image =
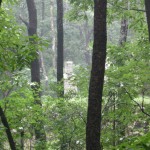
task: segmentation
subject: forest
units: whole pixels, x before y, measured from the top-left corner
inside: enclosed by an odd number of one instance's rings
[[[0,0],[0,150],[150,150],[150,0]]]

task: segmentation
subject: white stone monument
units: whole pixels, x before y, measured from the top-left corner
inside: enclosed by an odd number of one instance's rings
[[[72,78],[73,76],[73,62],[71,61],[66,61],[65,64],[64,79],[64,90],[65,94],[69,92],[69,91],[74,92],[78,91],[77,90],[77,89],[73,84]]]

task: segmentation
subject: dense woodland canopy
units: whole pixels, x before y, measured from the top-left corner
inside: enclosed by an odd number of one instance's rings
[[[0,150],[86,150],[150,150],[150,0],[38,0],[0,0]]]

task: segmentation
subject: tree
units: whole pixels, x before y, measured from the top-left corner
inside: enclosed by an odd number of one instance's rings
[[[64,37],[63,32],[63,0],[57,0],[57,82],[60,83],[61,83],[61,87],[62,89],[60,93],[60,96],[63,96],[64,94],[64,90],[63,75],[63,68],[64,58],[63,54],[64,56],[63,43],[64,43],[63,40],[63,35]]]
[[[2,1],[3,0],[0,0],[0,6],[1,8]]]
[[[48,78],[47,73],[45,67],[43,54],[40,50],[39,54],[40,52],[40,65],[41,71],[43,75],[45,82],[46,87],[48,83]],[[42,26],[44,26],[45,14],[45,2],[46,1],[42,0],[41,5],[42,8],[41,13],[41,18]],[[41,28],[41,31],[40,36],[42,37],[44,34],[44,28]]]
[[[38,51],[36,52],[37,58],[33,61],[31,63],[31,82],[35,83],[32,86],[35,102],[35,103],[41,107],[40,94],[40,72],[39,57]],[[29,23],[27,24],[28,30],[29,39],[31,43],[32,44],[36,46],[36,42],[33,37],[37,35],[37,14],[36,7],[34,1],[35,0],[26,0],[28,9],[29,17]],[[42,121],[40,119],[36,121],[37,125],[35,128],[35,135],[37,143],[37,146],[40,142],[41,144],[39,145],[41,149],[45,149],[46,136],[45,133]]]
[[[119,122],[118,124],[116,117],[115,118],[116,113],[116,100],[114,95],[114,102],[113,106],[114,105],[113,107],[114,111],[113,109],[114,113],[113,127],[114,133],[113,142],[113,146],[116,146],[119,142],[116,138],[116,132],[117,130],[115,129],[120,128],[120,133],[123,138],[125,136],[125,132],[126,126],[123,122]],[[123,48],[125,43],[126,43],[127,39],[128,29],[128,21],[127,16],[123,16],[121,20],[120,35],[119,40],[119,44],[120,48]],[[117,62],[117,66],[123,66],[124,64],[123,60],[121,58],[120,61]],[[125,2],[125,6],[127,10],[128,8],[128,0]],[[119,107],[123,107],[124,109],[125,105],[124,103],[123,106],[120,105]],[[117,108],[117,109],[121,109],[122,108]],[[120,91],[116,91],[117,93]]]
[[[102,106],[102,96],[104,80],[105,67],[106,51],[107,36],[106,29],[106,11],[107,1],[105,0],[95,0],[94,3],[94,42],[93,47],[92,66],[91,75],[89,88],[88,105],[87,119],[86,134],[86,149],[89,150],[100,150],[102,149],[102,145],[100,144],[101,136],[101,126],[102,116],[101,112]]]
[[[0,115],[3,126],[4,125],[6,133],[9,143],[11,150],[16,150],[16,146],[12,135],[10,127],[4,112],[1,106],[0,107]],[[1,7],[2,0],[0,0],[0,9]]]
[[[1,120],[5,128],[5,129],[9,143],[11,150],[16,150],[16,146],[13,138],[12,135],[9,124],[8,123],[7,119],[4,113],[2,108],[0,106],[0,114]]]
[[[145,4],[146,14],[148,29],[149,39],[150,42],[150,1],[149,0],[145,0]]]
[[[54,19],[54,0],[51,0],[50,9],[50,26],[51,32],[52,38],[51,36],[52,40],[52,47],[51,45],[53,59],[52,62],[54,70],[54,75],[56,72],[56,40],[55,29],[54,22],[55,24]]]
[[[71,5],[71,9],[68,13],[68,20],[70,21],[74,21],[72,26],[78,30],[79,30],[80,41],[81,45],[80,47],[82,47],[82,51],[84,59],[83,60],[86,65],[91,66],[91,51],[89,47],[91,41],[93,41],[93,25],[91,21],[91,20],[93,17],[94,16],[90,14],[93,14],[93,1],[77,0],[71,0],[69,1]],[[81,23],[82,22],[84,23]],[[77,46],[77,43],[76,44]]]
[[[127,40],[128,24],[126,17],[125,19],[124,17],[121,21],[121,25],[120,34],[119,45],[122,46]]]
[[[89,93],[89,100],[88,121],[86,122],[88,87],[90,75],[89,67],[85,67],[89,60],[89,50],[93,41],[93,19],[94,1],[88,0],[63,0],[65,12],[68,19],[64,20],[63,24],[64,30],[64,49],[65,51],[64,60],[69,60],[74,62],[75,66],[72,77],[68,78],[70,84],[77,87],[77,92],[70,90],[62,98],[62,88],[55,83],[55,73],[52,72],[55,63],[52,62],[56,45],[55,38],[55,28],[57,16],[56,11],[56,0],[36,0],[36,7],[38,13],[37,20],[39,24],[35,33],[30,36],[26,36],[25,31],[18,23],[22,23],[15,17],[21,14],[24,19],[28,16],[26,1],[19,1],[16,6],[10,4],[15,0],[11,0],[7,6],[9,0],[3,0],[0,16],[0,52],[0,106],[3,112],[0,113],[0,149],[5,149],[9,144],[7,137],[6,131],[8,127],[1,118],[4,113],[16,145],[16,149],[59,149],[64,150],[68,149],[85,150],[86,143],[85,136],[85,128],[87,123],[87,149],[119,149],[140,149],[140,147],[149,149],[148,143],[150,135],[144,133],[148,132],[149,118],[139,112],[143,112],[150,113],[149,95],[150,75],[149,56],[150,44],[148,37],[147,25],[145,21],[145,11],[135,11],[135,9],[143,9],[144,1],[138,0],[137,1],[131,0],[123,1],[113,0],[109,0],[107,4],[107,21],[109,25],[107,28],[108,34],[106,39],[106,32],[104,27],[101,22],[104,23],[103,12],[104,1],[100,0],[95,0],[95,8],[98,7],[96,12],[100,11],[98,15],[94,15],[96,19],[94,37],[93,65]],[[41,68],[42,77],[46,77],[45,70],[50,80],[50,88],[44,84],[44,78],[30,82],[30,66],[33,61],[39,59],[40,48],[45,49],[41,54],[41,58],[44,62]],[[107,38],[108,45],[106,71],[104,68],[104,60],[106,53],[104,46]],[[46,133],[47,139],[47,147],[45,147],[45,141],[36,136]],[[127,28],[127,24],[129,25],[128,42],[126,42]],[[37,28],[34,19],[31,19],[33,28]],[[104,75],[106,77],[104,89],[102,94]],[[27,28],[32,30],[29,22],[26,22]],[[39,41],[36,32],[43,38]],[[130,7],[126,7],[127,1],[129,1]],[[36,71],[39,76],[39,66]],[[146,134],[142,138],[139,134]],[[74,22],[69,22],[71,17]],[[49,48],[45,47],[47,42]],[[35,12],[30,15],[35,16]],[[121,18],[123,23],[120,25]],[[61,79],[58,83],[62,84]],[[58,95],[55,93],[59,90]],[[42,87],[42,95],[40,91]],[[44,39],[47,39],[46,44]]]

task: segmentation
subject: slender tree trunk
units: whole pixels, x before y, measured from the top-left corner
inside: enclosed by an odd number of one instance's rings
[[[121,21],[120,35],[119,42],[119,46],[123,46],[123,44],[127,41],[128,27],[128,18],[127,20],[126,16],[124,16]],[[125,6],[128,11],[129,9],[129,1],[127,0],[125,2]]]
[[[48,82],[48,78],[45,67],[43,54],[40,50],[39,54],[40,56],[40,67],[42,71],[43,76],[45,80],[45,84],[47,88]],[[42,21],[42,26],[44,26],[45,14],[45,2],[46,1],[42,0],[41,4],[42,2],[42,9],[41,13],[42,17],[41,19]],[[41,28],[41,38],[44,34],[44,28]]]
[[[54,75],[56,72],[56,68],[55,70],[56,66],[56,54],[55,56],[56,50],[56,38],[55,34],[54,21],[54,0],[51,0],[50,9],[50,25],[51,29],[52,41],[52,52],[53,58],[52,59],[54,60],[52,60],[54,71]]]
[[[40,58],[40,67],[42,71],[41,70],[42,73],[46,84],[45,84],[47,87],[48,83],[48,78],[45,67],[43,53],[41,52],[39,52]]]
[[[91,40],[91,36],[93,36],[93,27],[92,29],[90,28],[89,27],[87,19],[83,25],[83,29],[82,26],[76,26],[78,27],[74,26],[79,30],[81,38],[80,42],[82,46],[84,42],[84,48],[83,46],[84,50],[83,52],[86,65],[90,66],[91,64],[91,52],[88,48],[90,40]]]
[[[150,42],[150,0],[145,0],[145,4],[146,14],[148,29],[149,39]]]
[[[32,86],[35,102],[38,105],[42,107],[41,105],[40,94],[39,87],[40,89],[40,69],[39,58],[38,50],[36,54],[37,56],[37,58],[33,61],[31,63],[31,82],[36,83],[36,84]],[[35,5],[34,0],[26,0],[28,9],[29,16],[28,31],[28,35],[30,36],[37,35],[37,14]],[[39,149],[45,149],[46,143],[46,137],[44,129],[43,122],[41,120],[37,120],[37,124],[35,128],[35,133],[37,149],[41,148]],[[30,38],[31,43],[36,45],[36,41],[31,37]]]
[[[86,19],[84,26],[84,31],[83,31],[85,35],[85,53],[84,51],[85,61],[88,66],[92,65],[91,64],[91,56],[90,51],[88,47],[89,47],[89,44],[91,37],[92,34],[93,36],[92,32],[93,34],[93,30],[89,30],[89,27],[88,22]]]
[[[121,21],[120,35],[119,41],[119,45],[122,46],[127,40],[128,24],[127,18],[126,20],[124,17]]]
[[[64,59],[63,52],[64,54],[63,50],[64,52],[63,43],[64,43],[63,40],[63,35],[64,37],[63,32],[63,0],[57,0],[57,82],[60,83],[61,83],[61,87],[62,89],[60,93],[59,92],[59,96],[62,96],[63,98],[64,92],[64,88],[63,73]]]
[[[113,111],[114,115],[113,124],[113,140],[112,144],[115,148],[116,144],[116,101],[115,94],[114,92],[113,99]]]
[[[41,14],[42,18],[41,16],[42,24],[42,26],[45,19],[45,0],[42,0],[41,5],[42,5],[41,8],[42,6]],[[41,28],[41,36],[45,35],[44,34],[44,28]]]
[[[106,9],[107,4],[107,0],[94,0],[94,42],[93,49],[92,64],[92,68],[90,82],[89,88],[88,107],[87,117],[86,136],[86,149],[89,150],[102,150],[102,145],[100,144],[101,136],[101,124],[102,118],[101,114],[102,104],[102,96],[104,80],[105,67],[106,51],[107,36],[106,25],[106,13],[107,7]]]
[[[24,150],[24,131],[23,129],[20,133],[20,140],[21,150]]]
[[[1,120],[5,128],[6,133],[9,143],[11,150],[16,150],[16,146],[12,136],[10,128],[6,117],[1,107],[0,108],[0,114]]]

